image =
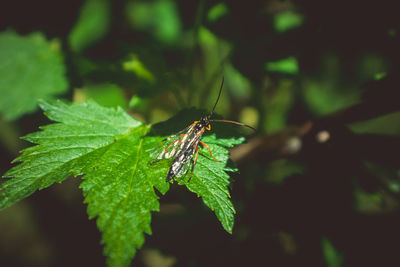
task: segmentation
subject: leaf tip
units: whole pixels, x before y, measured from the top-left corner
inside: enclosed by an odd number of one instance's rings
[[[40,108],[45,112],[49,109],[50,105],[49,101],[42,99],[38,99],[37,102]]]

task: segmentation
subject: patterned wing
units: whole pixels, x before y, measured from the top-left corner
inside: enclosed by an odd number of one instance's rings
[[[156,145],[150,152],[150,157],[157,160],[165,159],[169,158],[174,157],[179,150],[182,144],[181,136],[174,135],[165,139]]]
[[[192,165],[192,161],[194,154],[195,150],[193,147],[185,151],[185,157],[184,155],[185,162],[184,162],[182,167],[180,168],[176,174],[176,177],[181,177],[185,175],[191,166]]]
[[[162,159],[166,159],[174,157],[182,148],[185,144],[190,136],[192,135],[193,131],[193,124],[187,127],[179,132],[164,139],[153,148],[150,153],[150,157],[156,160],[157,161]]]

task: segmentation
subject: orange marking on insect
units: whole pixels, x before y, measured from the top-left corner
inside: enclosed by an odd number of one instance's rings
[[[190,176],[188,181],[189,183],[191,179],[193,174],[194,168],[196,164],[199,152],[199,147],[195,147],[196,151],[197,150],[194,162],[192,166],[192,168]]]
[[[165,150],[165,151],[169,151],[168,150],[172,144],[173,144],[177,143],[175,142],[182,143],[182,140],[178,139],[179,140],[175,140],[169,144]]]
[[[199,152],[199,147],[196,147],[196,151],[197,150],[194,162],[194,167],[196,164]]]
[[[212,152],[208,145],[202,141],[200,141],[201,144],[209,150],[210,154],[211,157],[216,161],[221,161],[217,159],[212,155]]]

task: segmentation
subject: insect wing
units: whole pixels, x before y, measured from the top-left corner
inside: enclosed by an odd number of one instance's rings
[[[173,135],[165,139],[161,142],[158,143],[150,152],[150,157],[157,160],[165,159],[170,158],[176,155],[176,154],[179,150],[182,144],[182,140],[181,140],[180,136]]]
[[[177,178],[184,176],[187,172],[192,164],[192,160],[194,153],[195,150],[192,148],[186,151],[185,152],[185,162],[181,164],[183,164],[182,168],[176,173],[176,177],[179,177]]]
[[[179,132],[166,138],[161,142],[154,147],[150,153],[150,157],[157,160],[165,159],[173,157],[184,147],[187,142],[188,139],[190,139],[193,133],[194,125],[192,124]]]

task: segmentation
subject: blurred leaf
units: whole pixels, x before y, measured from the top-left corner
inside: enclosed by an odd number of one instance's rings
[[[229,54],[231,50],[231,46],[228,42],[221,39],[208,29],[204,27],[200,27],[198,32],[199,36],[199,43],[203,57],[203,61],[198,63],[196,67],[198,68],[194,74],[196,81],[201,82],[205,85],[213,79],[219,84],[222,74],[222,65],[223,61]],[[218,90],[220,86],[213,86]],[[206,66],[205,68],[201,66]]]
[[[130,108],[134,108],[141,105],[141,104],[143,100],[142,98],[137,96],[138,95],[134,95],[130,100],[128,105]]]
[[[224,70],[224,74],[226,86],[234,96],[235,98],[240,99],[247,99],[250,97],[251,91],[251,85],[250,81],[231,64],[226,64]]]
[[[172,44],[176,42],[180,36],[181,32],[181,23],[175,2],[168,0],[159,0],[155,1],[129,1],[125,9],[125,14],[132,27],[140,30],[147,31],[160,41],[167,44]]]
[[[22,144],[23,141],[19,139],[20,134],[20,130],[14,122],[6,121],[2,120],[2,118],[0,118],[0,143],[3,147],[7,149],[10,154],[14,156],[18,154],[20,150],[24,147],[23,142]]]
[[[242,109],[239,116],[239,121],[246,124],[251,126],[255,128],[258,126],[259,118],[259,114],[257,109],[253,107],[249,106]]]
[[[343,264],[343,255],[339,252],[337,250],[329,240],[330,239],[324,238],[322,240],[322,248],[325,261],[327,267],[341,267]]]
[[[151,211],[159,211],[158,197],[154,191],[154,187],[164,195],[168,190],[170,184],[164,181],[172,160],[162,160],[151,166],[150,150],[168,135],[159,135],[160,131],[165,133],[170,128],[177,130],[176,126],[181,124],[183,118],[191,118],[194,114],[198,119],[199,111],[194,109],[182,111],[178,116],[157,125],[147,126],[131,117],[120,108],[114,109],[101,107],[94,102],[67,104],[60,102],[41,102],[41,106],[47,116],[56,123],[42,127],[42,131],[27,135],[24,139],[38,145],[23,150],[21,156],[13,161],[21,163],[8,171],[4,176],[11,178],[0,185],[0,209],[3,209],[41,189],[51,186],[54,182],[63,182],[69,175],[83,176],[82,188],[90,218],[98,217],[97,224],[103,234],[102,241],[109,266],[128,266],[136,251],[144,242],[144,233],[150,234]],[[228,188],[229,176],[225,171],[234,169],[226,167],[229,156],[227,148],[243,142],[245,138],[228,136],[218,138],[214,133],[203,138],[209,145],[218,161],[210,160],[207,148],[202,148],[191,181],[186,178],[176,178],[179,184],[183,185],[203,199],[204,203],[213,210],[226,231],[232,232],[235,211],[230,199]]]
[[[282,12],[275,15],[274,18],[274,26],[275,30],[279,33],[283,33],[295,28],[296,28],[302,25],[304,21],[304,17],[300,14],[289,11],[285,11],[287,12]]]
[[[298,73],[298,63],[296,58],[294,57],[290,57],[283,59],[273,62],[267,62],[265,65],[265,69],[270,72],[277,72],[287,74],[294,74]]]
[[[72,50],[76,52],[80,52],[99,41],[106,35],[110,28],[111,18],[111,6],[109,0],[86,0],[86,1],[81,8],[79,18],[77,22],[72,29],[68,37],[69,43]]]
[[[360,188],[357,188],[354,192],[354,207],[357,212],[370,215],[382,213],[382,209],[383,203],[381,194],[378,192],[372,193],[368,193],[364,191]]]
[[[359,76],[361,82],[365,82],[373,79],[378,80],[382,79],[386,74],[389,70],[389,68],[388,63],[384,57],[378,54],[374,53],[365,53],[361,58],[358,63],[358,68],[357,68]]]
[[[226,4],[222,2],[216,4],[212,7],[210,9],[207,14],[207,18],[208,22],[213,23],[214,23],[222,17],[228,14],[229,10]]]
[[[286,125],[287,120],[290,109],[294,101],[294,97],[292,85],[293,83],[289,80],[281,80],[280,84],[276,90],[274,91],[272,95],[267,96],[266,104],[265,123],[265,132],[270,133],[276,131],[282,128]]]
[[[134,95],[130,100],[128,106],[130,108],[132,108],[136,110],[144,110],[147,106],[149,101],[148,98],[143,98],[137,95]]]
[[[124,93],[122,89],[116,85],[112,84],[99,84],[95,85],[93,84],[91,85],[87,85],[80,89],[76,89],[74,95],[74,102],[83,102],[89,100],[94,100],[103,106],[108,107],[115,107],[119,106],[123,108],[127,108],[127,101],[125,98]]]
[[[395,135],[400,135],[400,112],[396,112],[366,121],[362,121],[350,124],[349,127],[353,132],[362,134],[367,133],[372,134]]]
[[[335,111],[352,105],[358,102],[360,98],[361,92],[354,90],[342,90],[345,88],[339,88],[336,90],[332,84],[326,84],[319,83],[314,80],[307,80],[303,82],[304,92],[304,98],[309,108],[314,114],[321,115],[330,113]]]
[[[95,63],[87,58],[80,54],[73,54],[75,55],[71,55],[71,58],[77,73],[78,74],[81,76],[84,76],[91,73],[91,72],[98,71],[100,68],[100,66]]]
[[[218,45],[219,39],[215,34],[208,29],[204,27],[201,27],[199,30],[199,41],[201,46],[205,49],[214,49],[214,47]]]
[[[379,177],[380,182],[385,185],[388,190],[392,193],[396,194],[400,194],[400,169],[397,167],[391,167],[376,163],[376,162],[369,161],[365,161],[364,164],[365,169],[372,175],[376,177]],[[382,200],[380,199],[375,199],[378,200]]]
[[[223,65],[228,57],[232,49],[232,45],[228,42],[220,38],[211,31],[204,27],[200,27],[198,33],[198,40],[202,58],[195,62],[192,75],[195,82],[192,86],[195,88],[191,89],[199,94],[192,97],[196,100],[199,100],[199,106],[205,106],[212,107],[215,102],[221,82],[223,74]],[[219,112],[223,113],[223,111],[229,109],[229,104],[227,101],[220,101],[218,104],[218,108]],[[228,91],[224,89],[221,96],[221,100],[224,98],[224,94]]]
[[[374,80],[377,80],[378,81],[382,79],[387,76],[387,73],[385,72],[377,72],[374,76]]]
[[[155,82],[155,78],[154,76],[145,66],[139,59],[135,54],[131,54],[129,60],[124,62],[123,65],[123,69],[128,72],[132,72],[138,77],[142,79],[146,80],[152,84],[156,83]]]
[[[281,160],[276,160],[271,162],[266,166],[265,167],[265,173],[264,177],[267,177],[265,178],[269,183],[278,184],[282,184],[285,180],[287,178],[295,174],[300,174],[304,173],[305,169],[305,167],[299,163],[295,161],[293,161],[286,159],[279,159]]]
[[[149,121],[152,123],[158,123],[162,121],[164,121],[171,117],[172,114],[166,110],[164,109],[162,109],[155,107],[151,109],[151,112]]]
[[[361,100],[361,96],[362,92],[359,87],[354,85],[343,83],[344,78],[343,75],[343,65],[341,59],[337,54],[329,52],[321,56],[321,61],[318,67],[318,73],[312,77],[302,76],[302,91],[305,102],[310,111],[316,115],[322,115],[333,112],[346,107],[353,105]]]
[[[65,77],[65,68],[63,64],[58,42],[47,42],[41,33],[35,33],[25,36],[21,36],[13,32],[0,32],[0,111],[7,120],[15,119],[27,113],[33,112],[37,107],[37,99],[48,99],[55,95],[67,91],[68,83]]]
[[[177,258],[176,257],[164,255],[158,250],[156,249],[146,248],[141,251],[141,259],[146,267],[170,267],[175,266],[177,262]]]

